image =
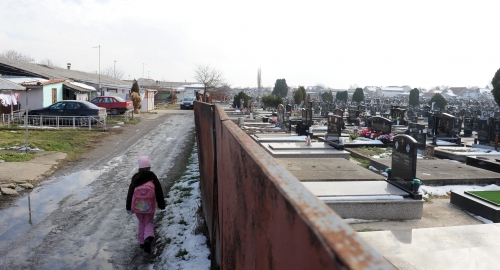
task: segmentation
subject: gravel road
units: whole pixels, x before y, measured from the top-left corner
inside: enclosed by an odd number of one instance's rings
[[[131,177],[137,170],[137,157],[143,155],[149,155],[152,163],[152,170],[159,177],[166,195],[175,178],[184,170],[185,163],[194,143],[194,119],[192,111],[163,111],[158,114],[144,115],[139,124],[123,126],[119,131],[103,133],[103,140],[99,147],[83,156],[79,160],[66,164],[53,175],[40,183],[32,192],[17,197],[12,206],[4,207],[0,211],[0,269],[137,269],[154,260],[154,255],[147,255],[138,248],[136,237],[136,219],[134,215],[128,215],[125,210],[125,200]],[[163,212],[157,212],[156,219],[160,218]]]

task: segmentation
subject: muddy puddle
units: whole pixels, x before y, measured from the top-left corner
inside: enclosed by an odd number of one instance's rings
[[[60,201],[69,195],[76,196],[80,199],[85,199],[92,190],[88,185],[98,177],[103,171],[98,171],[84,170],[48,182],[44,185],[36,188],[26,195],[16,201],[15,205],[2,210],[0,210],[0,251],[26,235],[31,228],[35,227],[57,209]],[[38,242],[35,235],[31,235],[30,241]],[[46,234],[41,232],[38,237],[43,238]],[[46,228],[48,232],[52,228]]]

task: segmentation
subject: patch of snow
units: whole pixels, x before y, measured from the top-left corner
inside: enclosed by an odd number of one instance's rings
[[[432,195],[437,196],[446,196],[448,192],[455,191],[471,191],[471,190],[475,191],[492,190],[500,190],[500,186],[499,186],[492,184],[487,186],[483,186],[471,185],[472,186],[458,185],[436,186],[431,186],[421,185],[419,189],[420,192],[424,194],[424,197],[428,197]]]
[[[404,200],[403,196],[393,195],[382,195],[378,196],[337,196],[333,197],[333,196],[318,197],[320,200],[325,201],[362,201],[383,200]]]
[[[165,269],[209,269],[211,261],[208,258],[210,251],[206,244],[207,240],[204,235],[195,233],[199,218],[196,212],[201,204],[200,177],[196,147],[190,158],[191,162],[187,166],[186,171],[172,187],[166,200],[167,206],[165,210],[165,214],[158,229],[158,235],[162,236],[157,240],[166,244],[162,254],[159,257],[160,262],[150,265],[150,269],[158,268]],[[180,256],[181,252],[188,253]]]
[[[369,220],[359,219],[349,218],[347,219],[343,219],[343,221],[349,224],[363,223],[378,222],[381,220]]]

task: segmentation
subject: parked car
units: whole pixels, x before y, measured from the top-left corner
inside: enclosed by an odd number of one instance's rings
[[[41,115],[45,118],[50,118],[51,116],[58,117],[89,116],[93,117],[95,122],[96,121],[104,120],[107,116],[106,109],[97,106],[87,101],[67,100],[57,102],[47,107],[32,110],[28,110],[28,116]],[[82,125],[88,125],[88,118],[79,118],[78,122]]]
[[[195,100],[195,98],[194,97],[188,98],[190,97],[188,97],[184,98],[181,102],[180,107],[181,109],[185,109],[188,108],[193,109],[193,104]]]
[[[133,109],[133,102],[129,100],[126,100],[120,97],[116,96],[99,96],[89,101],[92,103],[96,105],[97,106],[105,108],[112,115],[123,114],[127,111]]]

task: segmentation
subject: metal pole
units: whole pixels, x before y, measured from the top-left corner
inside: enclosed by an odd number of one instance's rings
[[[99,50],[99,67],[98,76],[99,84],[98,82],[99,86],[99,91],[102,96],[104,94],[101,91],[100,75],[100,48],[101,46],[99,45],[95,47],[92,48],[98,48]]]
[[[115,59],[114,62],[114,82],[116,85],[116,71],[115,66],[117,61]]]
[[[28,151],[29,140],[28,131],[28,93],[29,89],[27,87],[26,92],[26,100],[25,117],[25,121],[26,133],[25,144],[25,148],[26,154]]]

